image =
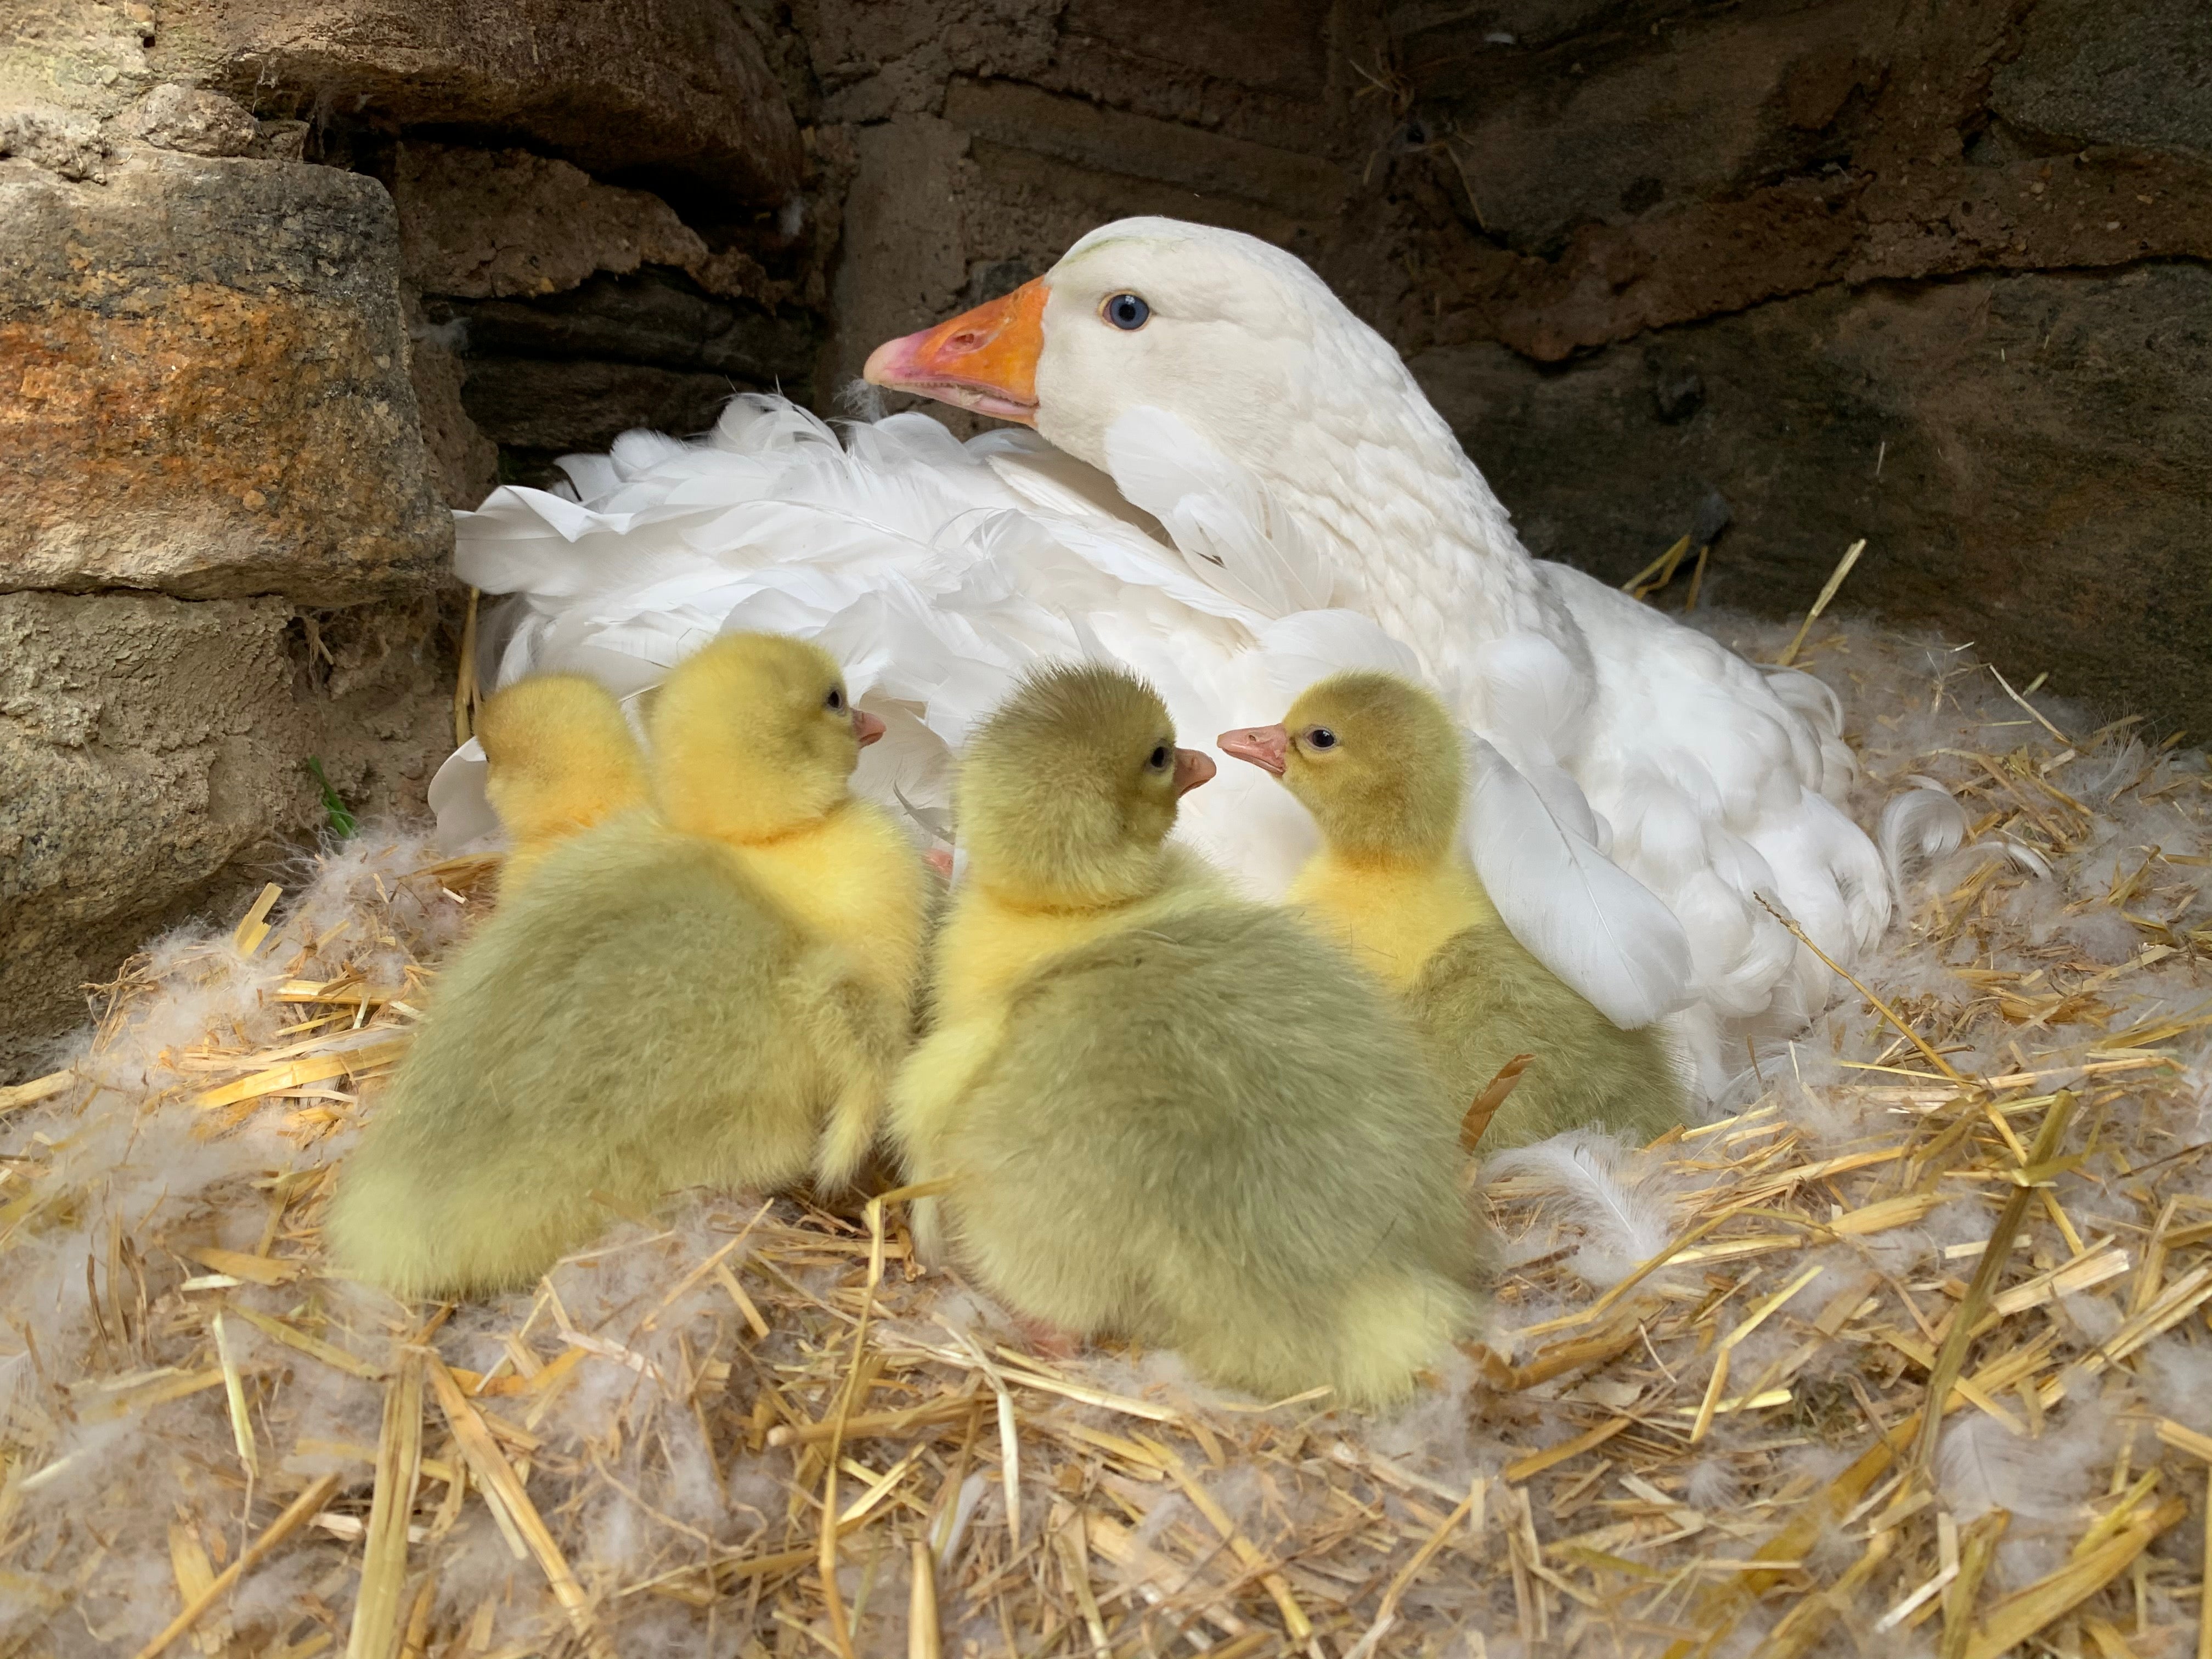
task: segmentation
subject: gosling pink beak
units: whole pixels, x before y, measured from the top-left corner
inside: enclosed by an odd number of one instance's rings
[[[885,722],[875,714],[856,708],[852,711],[853,725],[859,746],[864,748],[876,742],[884,735],[886,729]]]
[[[1036,371],[1044,342],[1042,313],[1050,291],[1041,278],[939,325],[878,345],[866,362],[862,375],[868,382],[924,396],[990,416],[1034,425],[1036,410]]]
[[[1213,761],[1201,751],[1178,748],[1175,751],[1175,762],[1173,775],[1175,794],[1178,798],[1215,777],[1218,769]]]
[[[1285,775],[1290,737],[1285,726],[1243,729],[1223,733],[1217,740],[1218,747],[1227,754],[1258,766],[1279,778]]]

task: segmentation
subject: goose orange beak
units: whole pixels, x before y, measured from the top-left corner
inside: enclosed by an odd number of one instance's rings
[[[880,717],[862,709],[855,708],[852,712],[853,725],[858,745],[863,749],[880,739],[885,734],[886,724]]]
[[[1286,772],[1289,737],[1285,726],[1279,725],[1268,727],[1241,729],[1223,733],[1217,740],[1217,746],[1226,754],[1254,764],[1279,778]]]
[[[1042,313],[1050,291],[1040,278],[933,328],[882,343],[870,355],[862,373],[868,382],[942,401],[980,413],[1033,425],[1036,411],[1036,372],[1043,342]]]
[[[1212,779],[1217,774],[1217,767],[1212,759],[1201,751],[1178,748],[1175,751],[1173,778],[1175,795],[1178,798]]]

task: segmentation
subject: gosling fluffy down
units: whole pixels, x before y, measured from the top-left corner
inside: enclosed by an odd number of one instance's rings
[[[1527,1144],[1577,1127],[1601,1127],[1646,1140],[1685,1121],[1686,1098],[1679,1064],[1659,1026],[1623,1031],[1536,959],[1503,924],[1461,847],[1460,823],[1465,766],[1461,738],[1443,705],[1429,691],[1392,675],[1361,670],[1319,681],[1298,698],[1281,726],[1222,734],[1222,748],[1274,772],[1314,817],[1324,846],[1294,881],[1289,901],[1401,994],[1437,1068],[1462,1108],[1480,1094],[1509,1061],[1525,1053],[1535,1059],[1492,1119],[1480,1146],[1486,1151]]]
[[[476,734],[486,757],[485,789],[508,837],[509,853],[500,878],[502,893],[513,893],[561,840],[645,803],[648,791],[644,755],[617,701],[605,688],[582,676],[556,674],[529,677],[493,695],[477,715]]]
[[[939,1221],[951,1252],[1022,1316],[1075,1334],[1114,1334],[1178,1351],[1210,1382],[1273,1398],[1328,1384],[1347,1403],[1373,1407],[1406,1395],[1419,1370],[1477,1322],[1484,1234],[1456,1188],[1458,1155],[1448,1106],[1387,999],[1340,954],[1281,912],[1236,900],[1203,865],[1165,846],[1178,793],[1212,773],[1203,757],[1176,750],[1164,707],[1146,687],[1122,674],[1085,666],[1037,674],[975,734],[961,770],[961,825],[970,861],[939,946],[935,1001],[942,1023],[911,1060],[894,1095],[891,1127],[917,1180],[952,1176]]]
[[[340,1267],[404,1297],[474,1295],[529,1283],[565,1253],[587,1245],[621,1210],[647,1207],[681,1187],[782,1187],[811,1173],[829,1185],[848,1180],[871,1143],[885,1090],[908,1038],[924,891],[919,857],[883,815],[844,789],[871,721],[849,711],[836,665],[812,647],[763,635],[733,635],[706,648],[670,677],[654,714],[654,785],[671,809],[631,811],[562,841],[442,971],[421,1034],[339,1180],[327,1231]],[[744,822],[694,822],[696,801],[741,799]],[[837,891],[809,904],[787,897],[826,868]]]

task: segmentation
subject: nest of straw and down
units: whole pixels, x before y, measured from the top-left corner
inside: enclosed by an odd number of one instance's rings
[[[1491,1333],[1394,1418],[1213,1395],[1164,1354],[1099,1349],[1057,1363],[1024,1351],[1004,1315],[950,1274],[917,1268],[898,1195],[838,1212],[794,1199],[695,1194],[668,1217],[630,1216],[528,1293],[462,1307],[407,1308],[325,1273],[317,1226],[334,1164],[408,1037],[438,960],[490,902],[489,860],[438,862],[407,839],[364,833],[265,895],[233,933],[173,936],[129,969],[68,1070],[0,1096],[0,1656],[653,1654],[1146,1656],[1814,1653],[2200,1654],[2212,1439],[2212,1189],[2205,1167],[2207,770],[2203,758],[2020,696],[1964,653],[1850,625],[1816,635],[1808,661],[1844,697],[1863,766],[1860,817],[1917,778],[1948,787],[1974,819],[1969,845],[1917,872],[1887,951],[1793,1044],[1751,1054],[1723,1115],[1640,1152],[1586,1139],[1490,1163],[1486,1194],[1508,1247]],[[1771,658],[1782,634],[1722,623],[1733,644]]]

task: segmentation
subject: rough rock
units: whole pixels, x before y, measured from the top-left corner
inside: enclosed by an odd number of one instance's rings
[[[491,151],[409,143],[399,156],[392,192],[400,215],[403,263],[410,281],[422,292],[468,297],[548,294],[573,288],[597,271],[629,272],[647,263],[690,267],[708,258],[705,244],[659,197],[599,184],[574,165],[518,150]]]
[[[128,113],[128,125],[136,136],[157,147],[203,156],[233,156],[245,155],[254,147],[259,137],[258,125],[252,116],[235,100],[217,93],[167,83],[154,88]]]
[[[1567,231],[1584,222],[1625,222],[1652,210],[1808,170],[1842,153],[1883,76],[1889,30],[1862,7],[1833,5],[1775,16],[1731,15],[1705,28],[1665,33],[1652,51],[1577,72],[1522,74],[1503,86],[1472,74],[1443,75],[1443,103],[1454,114],[1453,155],[1486,227],[1522,251],[1555,250]],[[1527,66],[1529,48],[1492,47]]]
[[[814,0],[805,32],[813,73],[823,91],[822,118],[831,123],[874,124],[901,115],[939,112],[949,79],[956,73],[1033,81],[1054,58],[1065,0],[915,0],[915,3],[886,6],[875,0]]]
[[[301,611],[288,637],[295,664],[293,696],[313,719],[325,776],[356,815],[416,818],[425,812],[429,780],[453,747],[452,700],[464,599],[459,586],[449,584],[438,592],[331,611]]]
[[[1091,53],[1111,51],[1127,70],[1157,81],[1170,69],[1310,104],[1324,100],[1332,79],[1329,0],[1218,0],[1208,5],[1177,8],[1132,6],[1121,0],[1071,0],[1060,21],[1061,55],[1066,58],[1072,42]],[[1105,65],[1091,58],[1094,76]]]
[[[404,145],[394,169],[393,191],[400,217],[403,267],[410,283],[422,293],[467,298],[545,295],[574,288],[597,272],[627,274],[644,265],[667,265],[684,270],[709,293],[772,302],[787,295],[750,254],[736,247],[714,251],[658,196],[599,183],[570,164],[519,150],[490,151],[429,144]]]
[[[122,110],[153,83],[144,50],[155,35],[155,14],[149,0],[123,0],[123,4],[86,3],[86,0],[9,0],[0,35],[0,110],[25,106],[42,106],[102,119]]]
[[[1387,53],[1377,6],[1333,6],[1328,0],[1210,0],[1200,6],[1132,5],[1119,0],[816,0],[806,8],[805,31],[824,123],[871,124],[901,115],[944,114],[946,88],[957,77],[1061,93],[1098,106],[1179,125],[1191,138],[1195,160],[1216,134],[1309,155],[1331,150],[1342,137],[1340,95],[1363,82],[1346,60],[1376,61]]]
[[[83,116],[49,107],[34,106],[0,111],[0,157],[16,157],[70,181],[106,182],[106,163],[112,147],[94,121]]]
[[[2056,100],[2060,62],[2115,88],[2147,106],[2171,91],[2172,120],[2186,125],[2191,58],[2176,47],[2119,75],[2118,39],[2174,44],[2142,19],[2166,16],[2168,0],[2136,0],[2102,11],[2077,62],[2062,26],[2047,50],[2014,38],[2030,0],[1971,0],[1871,11],[1852,0],[1757,3],[1691,14],[1513,2],[1465,22],[1559,11],[1568,32],[1538,44],[1471,37],[1451,18],[1413,38],[1405,59],[1419,96],[1408,125],[1427,135],[1392,163],[1411,243],[1392,329],[1407,345],[1494,337],[1547,362],[1591,347],[1843,281],[1916,280],[1976,270],[2104,267],[2145,258],[2212,256],[2212,161],[2179,145],[2143,149],[2023,133],[1991,113],[1991,83],[2048,58],[2044,102]]]
[[[711,428],[724,402],[738,392],[753,388],[725,374],[687,373],[631,362],[477,356],[468,360],[461,400],[475,426],[503,449],[526,453],[517,459],[539,465],[563,453],[603,450],[622,432],[641,427],[684,436]]]
[[[1625,577],[1678,536],[1706,486],[1722,486],[1738,511],[1706,591],[1768,615],[1802,610],[1850,539],[1870,538],[1844,599],[1978,641],[2000,662],[2123,713],[2208,731],[2203,643],[2212,574],[2204,540],[2204,302],[2212,251],[2212,13],[2190,0],[1968,0],[1873,9],[1850,0],[1762,0],[1688,9],[1650,0],[1394,0],[1389,9],[1407,119],[1387,160],[1402,282],[1373,290],[1388,332],[1417,360],[1539,549]]]
[[[295,161],[304,159],[307,141],[312,129],[308,122],[294,119],[258,120],[258,137],[249,153],[264,159]]]
[[[1571,43],[1580,59],[1597,55],[1620,56],[1620,45],[1645,33],[1650,24],[1680,12],[1670,0],[1388,0],[1385,9],[1401,72],[1426,85],[1443,75],[1456,75],[1471,82],[1520,53]]]
[[[667,422],[687,431],[711,422],[713,409],[734,391],[780,386],[801,400],[810,396],[820,326],[744,248],[714,250],[658,195],[599,183],[571,164],[529,153],[409,143],[399,147],[392,171],[405,277],[422,298],[412,321],[414,385],[441,496],[450,506],[476,506],[497,473],[496,442],[511,448],[510,477],[538,478],[546,455],[592,447],[632,424]]]
[[[84,1018],[84,984],[105,979],[153,933],[206,907],[223,913],[325,817],[305,761],[318,756],[343,797],[365,811],[416,805],[440,748],[443,699],[434,694],[441,640],[420,605],[305,619],[276,599],[189,603],[154,595],[0,594],[0,1078],[34,1070],[52,1039]]]
[[[2124,144],[2185,150],[2212,160],[2212,9],[2197,0],[2040,0],[2021,27],[2019,53],[1996,70],[1990,92],[1992,112],[2014,126],[2063,149],[2094,144]]]
[[[231,93],[263,116],[318,116],[343,125],[391,130],[453,127],[528,142],[597,174],[644,173],[666,176],[720,199],[778,204],[796,193],[804,162],[799,133],[786,99],[738,9],[724,0],[168,0],[151,60],[164,74]]]
[[[625,361],[663,368],[721,374],[760,388],[781,384],[794,398],[805,399],[819,331],[812,320],[799,312],[771,313],[760,307],[709,295],[675,272],[647,270],[627,276],[596,276],[577,289],[526,303],[507,299],[469,301],[434,295],[424,302],[431,323],[446,325],[476,356]]]
[[[427,295],[417,343],[417,379],[432,453],[462,466],[476,497],[464,503],[449,483],[447,501],[473,506],[485,490],[467,451],[455,447],[455,416],[486,449],[493,441],[508,451],[507,477],[536,482],[550,456],[603,447],[615,434],[640,424],[681,433],[703,430],[726,399],[738,392],[779,388],[804,403],[811,398],[819,326],[803,313],[772,313],[754,304],[708,295],[678,271],[648,268],[623,277],[600,274],[568,292],[538,297],[475,300]],[[455,400],[449,412],[441,392],[428,383],[445,344],[465,355],[449,359]]]
[[[1802,612],[1850,540],[1869,541],[1838,602],[1967,641],[2019,680],[2048,671],[2057,691],[2204,736],[2212,732],[2212,684],[2203,672],[2212,628],[2212,270],[2172,262],[2122,272],[1984,276],[1929,285],[1826,289],[1541,368],[1496,344],[1437,349],[1413,360],[1414,371],[1503,498],[1532,550],[1624,581],[1681,535],[1707,489],[1720,489],[1735,512],[1703,588],[1709,599],[1776,615]]]
[[[427,321],[418,301],[408,295],[409,375],[416,397],[421,434],[436,493],[447,507],[474,509],[498,483],[498,447],[482,433],[467,414],[461,398],[466,368],[453,349],[464,330],[456,324],[435,325]]]
[[[1166,123],[1150,117],[1101,108],[1093,102],[1010,84],[963,78],[953,81],[945,92],[945,118],[978,138],[1063,161],[1095,172],[1131,174],[1205,196],[1231,196],[1259,203],[1289,216],[1326,221],[1337,213],[1354,181],[1326,159]]]
[[[397,227],[389,198],[374,180],[325,167],[251,160],[210,160],[141,149],[112,165],[109,185],[71,185],[16,163],[0,165],[0,351],[13,395],[0,413],[0,470],[9,480],[10,510],[0,522],[0,586],[76,589],[125,586],[194,599],[282,592],[307,604],[340,605],[433,580],[450,554],[451,523],[433,496],[407,374],[398,286]]]
[[[1390,53],[1379,6],[1338,6],[1328,0],[1215,0],[1201,7],[1133,6],[1116,0],[1068,0],[1050,62],[1029,77],[1039,86],[1184,127],[1310,155],[1327,155],[1356,171],[1366,157],[1346,141],[1364,125],[1384,118],[1373,84],[1352,66],[1387,64]],[[1356,96],[1363,89],[1370,94],[1363,110]]]
[[[826,368],[830,385],[842,385],[855,377],[875,343],[953,314],[969,276],[969,253],[959,215],[951,210],[969,177],[966,135],[939,117],[903,115],[854,133],[858,172],[845,200],[844,244],[832,300],[836,336]]]

